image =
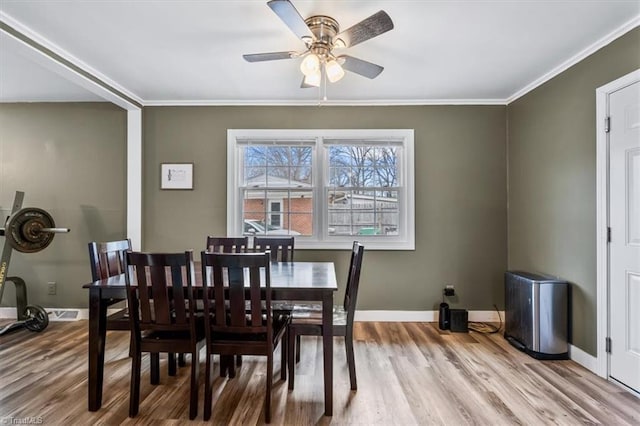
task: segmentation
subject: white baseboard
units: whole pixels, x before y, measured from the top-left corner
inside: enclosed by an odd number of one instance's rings
[[[87,308],[44,308],[49,314],[49,321],[68,321],[87,320],[89,316]],[[16,319],[17,315],[15,307],[0,307],[0,319]],[[107,311],[109,315],[116,312],[120,309],[108,309]]]
[[[569,345],[569,353],[570,359],[574,361],[589,370],[598,376],[598,367],[597,358],[587,353],[576,346],[572,345]]]
[[[355,321],[382,322],[434,322],[438,320],[438,311],[404,311],[370,310],[357,310],[355,314]],[[498,311],[469,311],[469,321],[484,322],[499,322]],[[500,311],[500,316],[504,322],[504,311]]]

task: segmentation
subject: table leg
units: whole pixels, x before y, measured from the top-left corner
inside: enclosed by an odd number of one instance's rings
[[[106,328],[107,305],[106,301],[102,299],[100,288],[91,288],[89,292],[89,329],[88,348],[89,360],[88,383],[88,405],[89,411],[96,411],[101,407],[103,382],[104,360],[105,350]]]
[[[322,317],[323,331],[323,347],[324,369],[324,387],[325,409],[325,416],[332,416],[333,373],[333,291],[327,292],[323,295],[323,313]]]

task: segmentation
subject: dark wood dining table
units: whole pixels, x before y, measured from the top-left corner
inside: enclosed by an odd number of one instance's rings
[[[286,300],[322,302],[324,389],[325,415],[332,416],[333,372],[333,296],[337,288],[335,269],[333,262],[299,262],[277,263],[271,264],[271,286],[272,300]],[[107,308],[114,299],[126,299],[125,279],[124,274],[86,284],[82,287],[89,290],[89,314],[88,353],[89,360],[88,379],[88,411],[96,411],[101,407],[102,397],[106,332]],[[196,287],[202,286],[200,265],[196,265]]]

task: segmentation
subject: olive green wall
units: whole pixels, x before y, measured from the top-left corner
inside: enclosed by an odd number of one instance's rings
[[[147,250],[181,250],[189,248],[199,251],[204,247],[206,235],[226,235],[226,154],[227,128],[415,128],[416,251],[369,251],[365,254],[358,308],[365,310],[437,310],[444,284],[450,283],[456,286],[458,301],[453,305],[475,310],[492,310],[493,303],[503,306],[503,273],[506,267],[506,112],[503,106],[271,107],[145,107],[143,116],[144,154],[143,247]],[[159,168],[161,162],[194,162],[194,191],[160,191],[159,186]],[[335,261],[340,287],[344,286],[347,273],[348,251],[311,251],[301,250],[295,259]]]
[[[508,231],[509,237],[508,268],[543,272],[567,279],[573,284],[573,344],[591,354],[596,355],[596,106],[595,89],[640,67],[640,29],[636,29],[615,41],[508,106],[509,207],[508,212]]]
[[[10,213],[16,189],[25,192],[23,207],[38,207],[50,212],[57,226],[71,228],[71,233],[57,235],[49,247],[37,253],[29,254],[13,251],[8,274],[22,277],[27,282],[29,302],[46,307],[87,307],[88,293],[80,287],[91,279],[88,261],[87,243],[92,240],[110,240],[124,237],[126,226],[126,111],[108,103],[22,103],[18,104],[0,104],[0,216],[4,227],[4,220]],[[1,306],[15,306],[14,284],[7,282]],[[57,281],[57,293],[54,297],[47,294],[47,281]],[[0,236],[0,251],[4,246],[5,238]]]

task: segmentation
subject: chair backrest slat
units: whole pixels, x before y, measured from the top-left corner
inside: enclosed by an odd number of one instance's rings
[[[295,241],[294,237],[255,237],[253,243],[253,252],[262,252],[271,251],[271,260],[275,262],[293,262],[294,258],[294,245]]]
[[[248,251],[248,237],[223,237],[207,236],[206,251],[214,253],[244,253]]]
[[[123,274],[125,270],[124,265],[124,258],[127,251],[131,249],[131,242],[128,240],[111,241],[107,242],[90,242],[88,245],[92,276],[92,280],[95,281],[108,278],[112,276]]]
[[[149,285],[147,279],[147,272],[144,267],[140,267],[135,269],[136,278],[137,284],[137,293],[139,300],[139,306],[142,323],[151,323],[153,319],[151,312],[151,297],[149,289]]]
[[[177,322],[186,322],[188,317],[187,314],[187,304],[184,293],[183,288],[185,285],[183,272],[181,267],[177,266],[171,266],[172,288],[171,288],[173,303],[174,314]]]

